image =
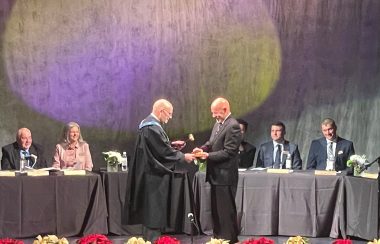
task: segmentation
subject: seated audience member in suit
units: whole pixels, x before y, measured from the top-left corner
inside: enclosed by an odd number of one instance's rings
[[[334,169],[337,171],[339,171],[347,169],[346,163],[351,155],[355,154],[353,142],[347,140],[340,137],[336,135],[337,128],[336,124],[334,120],[330,118],[327,118],[322,121],[321,126],[322,133],[324,137],[317,139],[312,141],[309,152],[307,164],[307,169],[329,170]],[[332,168],[327,168],[328,161],[332,162]]]
[[[47,167],[47,163],[45,159],[43,149],[39,144],[33,143],[31,131],[27,128],[20,128],[17,133],[16,138],[16,142],[2,147],[2,151],[1,168],[3,170],[20,170],[20,160],[22,154],[28,161],[28,166],[35,168],[43,168]]]
[[[80,130],[80,126],[74,122],[70,122],[64,126],[60,142],[56,147],[54,158],[53,167],[63,169],[67,168],[80,169],[84,169],[90,171],[92,170],[93,166],[91,155],[88,143],[83,140]]]
[[[253,166],[254,159],[256,151],[256,147],[254,146],[246,140],[245,136],[248,128],[248,124],[245,120],[241,119],[237,119],[238,122],[240,126],[240,128],[243,138],[239,147],[239,153],[240,159],[239,164],[239,168],[248,168]]]
[[[275,168],[285,168],[286,164],[286,159],[289,153],[290,154],[292,163],[291,168],[294,169],[302,169],[302,162],[298,148],[298,144],[291,143],[284,138],[286,131],[285,125],[281,122],[276,122],[271,124],[271,135],[272,141],[264,143],[260,146],[256,163],[256,167]]]

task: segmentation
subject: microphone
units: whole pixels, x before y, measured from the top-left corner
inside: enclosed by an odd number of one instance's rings
[[[193,213],[190,212],[190,214],[189,212],[187,216],[191,223],[192,222],[193,224],[194,220],[194,216]]]
[[[34,168],[35,164],[36,166],[37,160],[37,156],[33,154],[30,155],[30,156],[33,160],[34,162],[32,166],[30,167],[33,168]]]

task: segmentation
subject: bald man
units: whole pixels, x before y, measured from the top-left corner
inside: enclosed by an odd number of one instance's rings
[[[43,168],[47,167],[47,164],[42,147],[40,145],[33,143],[31,131],[27,128],[20,128],[17,133],[16,138],[16,142],[2,147],[2,151],[1,168],[3,170],[20,170],[20,163],[21,155],[25,156],[28,161],[29,167],[38,168]]]
[[[173,107],[171,103],[164,99],[160,99],[153,104],[152,113],[140,123],[135,148],[134,157],[129,167],[127,186],[126,207],[127,209],[126,224],[143,224],[143,235],[146,240],[153,241],[160,236],[162,231],[169,226],[168,222],[170,211],[170,197],[172,186],[172,177],[174,174],[173,170],[181,163],[191,162],[194,158],[193,154],[185,154],[173,148],[168,137],[161,124],[166,124],[173,117]]]
[[[230,106],[228,101],[224,98],[216,98],[211,105],[211,112],[212,116],[216,121],[209,140],[202,146],[193,150],[194,153],[201,151],[205,152],[204,157],[207,161],[206,181],[210,183],[211,187],[211,210],[213,222],[213,229],[214,237],[220,239],[230,240],[230,243],[238,243],[238,238],[237,213],[235,201],[238,180],[239,146],[242,140],[242,136],[239,123],[231,116]]]

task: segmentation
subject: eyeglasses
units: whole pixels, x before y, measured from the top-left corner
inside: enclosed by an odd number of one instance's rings
[[[164,109],[161,111],[165,111],[170,119],[171,118],[172,118],[173,113],[168,111]]]

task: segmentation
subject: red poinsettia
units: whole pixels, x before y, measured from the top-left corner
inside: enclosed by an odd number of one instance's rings
[[[84,237],[83,237],[77,241],[77,244],[112,244],[112,240],[111,242],[106,236],[99,234],[91,234]]]
[[[175,238],[168,236],[162,236],[158,238],[154,243],[155,244],[180,244],[180,241]]]
[[[258,239],[254,239],[254,238],[243,241],[242,244],[274,244],[274,241],[273,240],[262,237]]]
[[[333,244],[352,244],[352,241],[349,239],[338,239],[334,241]]]
[[[5,239],[0,239],[0,244],[24,244],[24,242],[19,240],[7,238],[3,238]]]

